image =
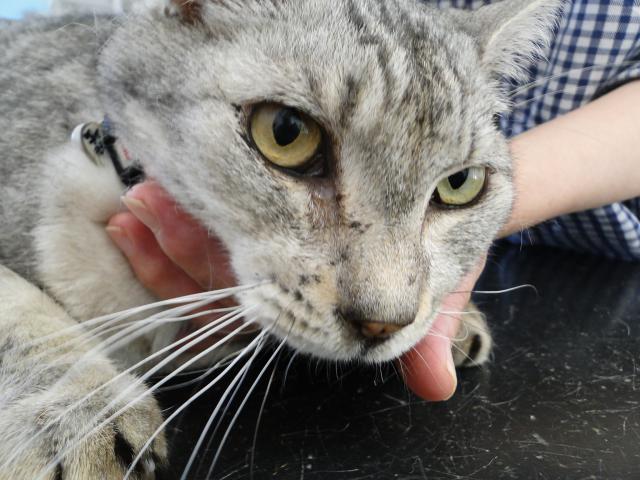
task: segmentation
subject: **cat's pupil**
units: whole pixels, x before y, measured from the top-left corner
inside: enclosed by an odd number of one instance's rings
[[[466,181],[469,173],[469,168],[459,172],[455,174],[448,177],[449,182],[452,188],[452,189],[456,190],[462,187]]]
[[[274,137],[279,146],[283,147],[291,144],[298,138],[305,124],[295,110],[289,109],[281,109],[276,115],[273,122],[273,131]]]

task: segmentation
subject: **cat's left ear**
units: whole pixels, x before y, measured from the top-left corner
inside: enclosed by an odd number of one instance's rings
[[[200,23],[202,19],[202,12],[204,0],[166,0],[165,14],[168,16],[173,16],[181,18],[185,23],[192,24]]]
[[[482,63],[494,78],[518,78],[526,73],[526,68],[532,59],[542,52],[545,46],[549,43],[563,5],[564,0],[504,0],[480,8],[475,11],[449,10],[458,25],[477,40],[480,46]]]

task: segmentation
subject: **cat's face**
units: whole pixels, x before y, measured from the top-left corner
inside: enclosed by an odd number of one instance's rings
[[[503,106],[491,79],[498,75],[501,61],[485,53],[499,38],[479,39],[461,31],[468,19],[448,16],[414,1],[247,0],[202,2],[180,12],[183,18],[162,17],[159,12],[127,23],[104,51],[101,71],[105,100],[128,148],[143,162],[148,173],[159,180],[184,206],[224,241],[241,284],[262,284],[239,297],[245,306],[257,305],[259,320],[296,348],[326,358],[383,361],[400,355],[426,334],[443,298],[480,258],[509,214],[512,198],[510,160],[506,144],[492,120]],[[362,333],[361,322],[380,322],[399,326],[385,339],[373,339]],[[543,36],[528,33],[535,42]]]

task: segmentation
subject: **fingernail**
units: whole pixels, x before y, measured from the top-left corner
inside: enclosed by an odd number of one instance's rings
[[[132,213],[148,227],[154,232],[158,230],[160,225],[158,219],[151,211],[144,202],[138,199],[126,196],[122,196],[121,200],[129,210]]]
[[[450,399],[455,393],[457,388],[457,375],[453,361],[453,357],[449,357],[446,366],[447,371],[451,378],[452,385],[452,389],[449,395],[444,399],[446,400]]]
[[[134,253],[134,246],[125,230],[123,228],[116,226],[107,226],[106,230],[110,237],[116,244],[121,251],[127,255],[130,255]]]

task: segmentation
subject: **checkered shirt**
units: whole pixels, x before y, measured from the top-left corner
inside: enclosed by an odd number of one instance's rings
[[[506,136],[511,137],[579,107],[624,83],[640,78],[640,0],[567,0],[553,39],[544,59],[529,67],[529,78],[519,84],[505,81],[511,94],[512,112],[501,119],[501,127]],[[562,216],[534,227],[521,234],[511,236],[508,240],[520,244],[541,244],[592,253],[619,259],[640,261],[640,197],[591,210]],[[444,8],[475,8],[491,3],[491,0],[433,0],[429,2]]]

